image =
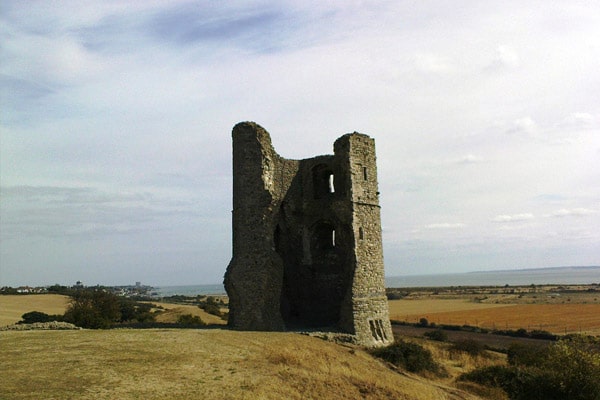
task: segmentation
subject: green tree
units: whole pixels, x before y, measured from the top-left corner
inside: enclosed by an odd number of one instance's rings
[[[80,290],[72,294],[72,299],[64,316],[64,320],[84,328],[98,329],[107,328],[121,320],[121,315],[119,301],[117,296],[101,288]]]

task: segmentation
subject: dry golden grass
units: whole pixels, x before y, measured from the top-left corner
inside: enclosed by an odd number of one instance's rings
[[[224,325],[228,322],[219,317],[208,313],[194,305],[184,305],[168,303],[152,302],[152,303],[160,306],[165,310],[161,313],[156,315],[156,321],[158,322],[175,323],[180,315],[189,314],[198,316],[205,322],[208,324],[220,325]]]
[[[21,316],[25,313],[32,311],[39,311],[48,314],[63,314],[65,311],[70,299],[66,296],[53,294],[42,294],[38,295],[0,295],[0,326],[4,326],[13,324],[21,320]]]
[[[0,398],[21,399],[67,399],[84,398],[107,399],[231,399],[472,399],[476,397],[439,382],[435,382],[413,375],[396,373],[360,349],[347,347],[292,333],[237,332],[217,329],[197,330],[154,329],[154,330],[54,331],[0,332],[0,350],[3,372],[0,376]]]

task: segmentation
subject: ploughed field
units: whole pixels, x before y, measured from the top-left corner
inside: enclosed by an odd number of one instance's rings
[[[591,285],[567,287],[547,286],[533,288],[528,286],[500,290],[479,288],[465,289],[426,289],[411,291],[403,299],[390,301],[390,319],[399,321],[418,322],[424,317],[429,323],[455,325],[468,325],[491,329],[511,329],[544,330],[555,334],[582,333],[592,335],[600,335],[600,288]]]

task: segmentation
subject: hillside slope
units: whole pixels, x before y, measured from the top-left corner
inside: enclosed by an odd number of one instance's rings
[[[0,352],[3,356],[3,372],[0,376],[0,398],[23,399],[54,398],[135,399],[199,399],[472,399],[476,397],[416,376],[396,373],[360,349],[335,344],[293,333],[238,332],[217,329],[203,330],[178,330],[174,329],[124,330],[109,330],[0,332]]]

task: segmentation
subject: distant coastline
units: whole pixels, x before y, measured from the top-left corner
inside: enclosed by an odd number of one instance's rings
[[[496,273],[513,272],[517,272],[521,271],[525,272],[536,271],[549,271],[568,270],[591,269],[600,269],[600,266],[560,266],[558,267],[551,267],[529,268],[508,269],[496,270],[483,270],[464,272],[467,273]]]
[[[406,287],[438,287],[461,286],[500,286],[511,285],[511,286],[556,284],[563,285],[586,284],[600,284],[600,266],[567,266],[563,267],[532,268],[509,270],[479,271],[441,274],[386,276],[384,285],[389,288]],[[222,284],[210,284],[204,285],[158,286],[154,288],[159,296],[184,295],[188,296],[205,295],[226,295],[225,289]]]
[[[600,266],[571,266],[567,267],[533,268],[508,270],[481,271],[441,274],[393,276],[386,277],[386,287],[437,287],[460,286],[481,286],[528,285],[533,284],[537,285],[554,284],[566,285],[583,284],[600,284]]]

